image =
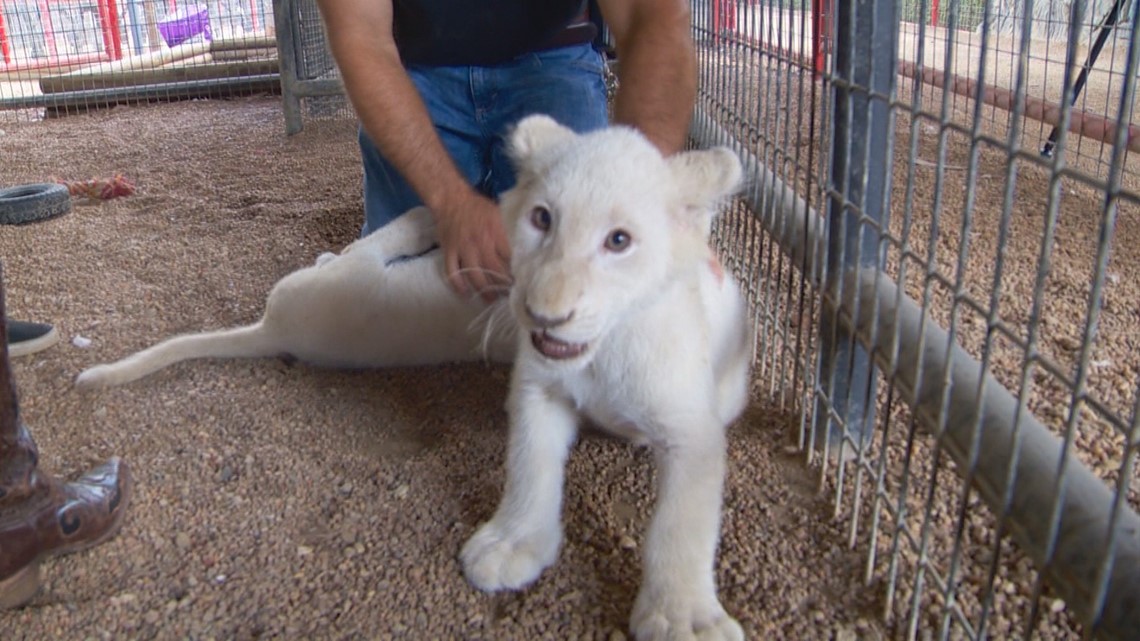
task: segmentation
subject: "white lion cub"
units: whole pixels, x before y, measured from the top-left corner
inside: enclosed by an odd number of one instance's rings
[[[725,469],[726,427],[740,415],[747,401],[752,336],[739,286],[721,269],[708,245],[710,224],[719,200],[736,190],[742,172],[737,157],[727,149],[685,152],[666,159],[635,130],[617,127],[579,136],[542,115],[523,120],[508,140],[520,182],[501,199],[512,249],[510,306],[519,332],[509,400],[510,430],[504,495],[496,512],[464,545],[460,558],[469,581],[482,590],[519,589],[531,583],[554,562],[562,540],[561,512],[564,468],[581,416],[653,450],[658,468],[657,504],[645,539],[642,584],[632,612],[631,629],[638,639],[741,639],[744,633],[718,601],[714,572]]]

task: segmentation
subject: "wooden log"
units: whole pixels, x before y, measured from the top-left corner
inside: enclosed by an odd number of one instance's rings
[[[41,80],[48,80],[64,76],[99,74],[109,74],[149,69],[153,69],[172,62],[209,53],[211,44],[207,42],[183,43],[175,47],[137,56],[126,57],[118,61],[101,63],[93,65],[59,76],[46,76]]]
[[[274,48],[251,48],[246,49],[215,51],[210,52],[214,61],[226,61],[256,59],[275,58],[278,51]]]
[[[144,85],[60,93],[56,94],[28,96],[10,99],[0,98],[0,109],[45,107],[45,118],[52,118],[81,113],[122,104],[139,104],[201,98],[226,98],[279,93],[281,89],[279,73],[259,76],[238,78],[222,78],[209,82],[177,83],[165,85],[148,84]]]
[[[176,66],[146,69],[131,69],[112,72],[101,72],[45,77],[40,79],[40,89],[45,94],[51,94],[146,85],[156,85],[225,79],[239,80],[247,76],[262,76],[278,73],[279,67],[276,60],[251,60],[253,61],[219,62],[188,66]]]
[[[221,39],[214,39],[210,44],[210,53],[216,53],[224,51],[234,51],[252,49],[269,49],[276,50],[276,37],[252,36],[250,37],[241,37]]]

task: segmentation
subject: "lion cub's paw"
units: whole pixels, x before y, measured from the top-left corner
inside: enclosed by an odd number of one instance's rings
[[[679,639],[690,639],[704,641],[742,641],[744,636],[743,630],[737,621],[727,614],[715,597],[710,600],[700,599],[692,601],[673,598],[656,598],[643,589],[636,601],[630,623],[631,630],[637,641],[657,641]]]
[[[535,580],[556,559],[562,536],[560,529],[520,535],[517,528],[505,528],[492,521],[483,525],[465,544],[460,555],[465,575],[470,583],[483,591],[512,590],[521,589]]]

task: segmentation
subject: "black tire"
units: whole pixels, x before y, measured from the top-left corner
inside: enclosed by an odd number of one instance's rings
[[[23,224],[51,218],[67,213],[71,210],[71,196],[66,186],[56,183],[33,183],[0,189],[0,224]]]

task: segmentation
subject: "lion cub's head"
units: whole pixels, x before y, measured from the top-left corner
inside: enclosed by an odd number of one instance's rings
[[[709,229],[719,200],[736,190],[741,174],[739,159],[727,148],[684,152],[665,159],[637,130],[616,126],[580,136],[546,116],[531,116],[521,121],[509,138],[509,149],[518,174],[517,187],[503,195],[501,204],[512,249],[511,309],[534,349],[548,360],[586,362],[594,346],[616,325],[671,287],[695,287],[694,280],[685,276],[709,267]]]

